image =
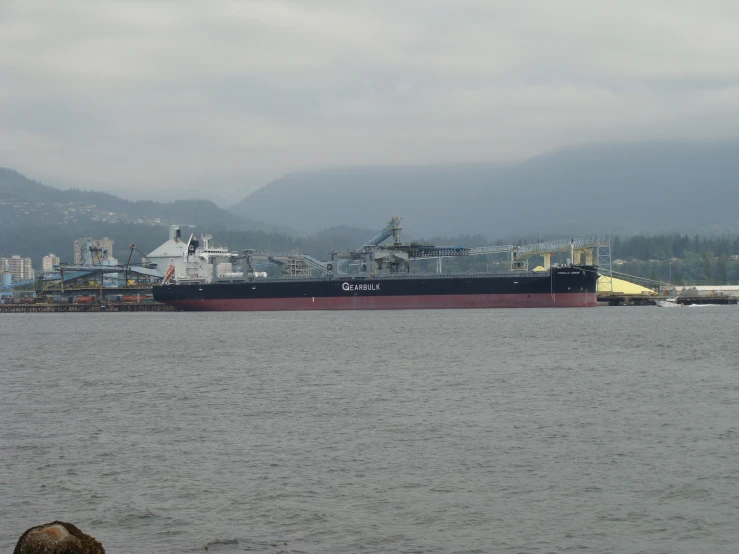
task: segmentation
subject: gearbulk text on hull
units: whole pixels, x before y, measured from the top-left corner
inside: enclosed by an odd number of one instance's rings
[[[297,310],[407,309],[537,307],[596,307],[596,268],[591,266],[572,266],[551,269],[545,272],[512,272],[504,274],[462,275],[408,275],[370,278],[316,279],[263,278],[237,282],[187,283],[157,286],[154,290],[154,299],[184,310],[250,311]]]

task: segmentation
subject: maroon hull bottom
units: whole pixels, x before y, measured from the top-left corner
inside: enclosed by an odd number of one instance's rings
[[[309,310],[365,310],[388,309],[459,309],[482,308],[528,308],[557,307],[595,307],[597,302],[595,293],[577,292],[579,293],[541,294],[490,294],[466,295],[375,296],[317,297],[230,299],[185,300],[167,302],[180,310],[199,311],[254,311]]]

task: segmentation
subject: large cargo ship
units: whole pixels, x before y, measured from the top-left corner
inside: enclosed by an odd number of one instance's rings
[[[253,279],[241,282],[195,283],[167,284],[153,287],[155,300],[186,310],[251,311],[294,310],[414,309],[449,308],[558,307],[596,307],[596,290],[597,272],[593,266],[554,267],[545,272],[522,272],[494,274],[478,274],[447,275],[439,274],[386,276],[382,277],[298,278]]]
[[[173,262],[164,282],[153,289],[154,299],[182,310],[207,311],[339,310],[552,307],[596,307],[597,267],[591,263],[574,264],[574,239],[571,248],[570,264],[550,267],[545,253],[546,267],[539,271],[529,271],[523,257],[524,252],[537,252],[536,248],[505,246],[475,248],[404,245],[400,242],[399,218],[393,218],[385,228],[356,251],[344,255],[332,254],[331,259],[323,261],[304,255],[255,254],[251,251],[233,253],[211,246],[207,236],[199,241],[191,236],[178,276]],[[501,272],[465,273],[444,274],[441,270],[442,258],[496,253],[510,253],[510,270]],[[423,259],[438,259],[437,273],[411,272],[411,262]],[[256,269],[267,264],[281,265],[280,275],[269,277]],[[379,246],[383,241],[392,236],[395,240],[391,246]],[[233,270],[237,261],[241,262],[244,271]]]

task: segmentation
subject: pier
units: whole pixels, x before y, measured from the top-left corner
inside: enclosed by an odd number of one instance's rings
[[[173,307],[161,303],[119,304],[49,304],[36,303],[32,304],[10,304],[0,305],[0,313],[83,313],[106,312],[155,312],[176,311]]]
[[[732,296],[724,296],[715,295],[711,296],[702,296],[686,297],[678,296],[676,300],[677,303],[683,305],[737,305],[739,302],[739,298]]]
[[[668,297],[664,295],[653,295],[610,293],[598,293],[597,300],[599,306],[656,306],[658,301],[666,300]]]
[[[673,298],[678,305],[737,305],[739,301],[738,297],[725,295],[714,295],[708,296],[704,295],[682,296],[677,297],[664,295],[639,295],[598,293],[597,300],[599,306],[657,306],[660,301],[665,301]]]

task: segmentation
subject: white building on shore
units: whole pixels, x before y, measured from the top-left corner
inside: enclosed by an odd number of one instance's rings
[[[699,296],[734,296],[739,297],[739,285],[714,285],[680,286],[670,285],[665,289],[668,294],[673,294],[677,295],[681,294]]]
[[[52,273],[54,270],[54,266],[60,264],[60,258],[51,252],[50,254],[42,258],[42,271],[45,273]]]
[[[13,282],[19,282],[35,279],[35,274],[30,258],[22,258],[18,255],[12,255],[10,258],[0,257],[0,271],[6,271],[11,274]]]

